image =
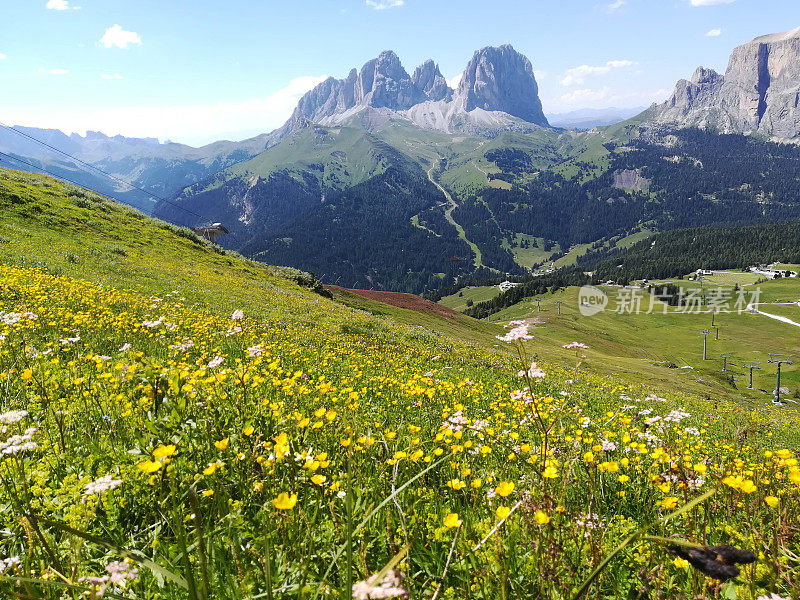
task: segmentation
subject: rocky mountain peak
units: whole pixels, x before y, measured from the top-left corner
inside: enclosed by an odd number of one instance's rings
[[[403,110],[427,99],[423,93],[415,87],[410,77],[404,68],[399,58],[393,51],[388,50],[380,53],[378,57],[367,62],[362,68],[355,86],[355,95],[357,103],[377,108],[385,107],[395,110]]]
[[[432,59],[428,59],[421,65],[416,68],[411,78],[415,86],[419,89],[423,91],[428,98],[433,101],[448,100],[452,98],[453,91],[448,85],[438,66]]]
[[[724,133],[759,133],[785,139],[800,136],[800,27],[790,31],[762,36],[733,49],[724,77],[712,69],[698,68],[690,81],[680,80],[673,94],[667,102],[652,109],[655,121],[686,127],[691,126],[708,127]]]
[[[311,123],[335,124],[348,121],[358,113],[360,122],[375,126],[391,118],[407,119],[422,127],[450,131],[454,128],[488,134],[502,130],[548,125],[538,97],[538,88],[530,61],[508,45],[496,48],[488,46],[475,53],[465,72],[457,93],[449,87],[437,64],[428,59],[409,76],[395,52],[387,50],[365,63],[360,70],[352,69],[345,79],[328,78],[302,97],[292,116],[276,134],[281,138]],[[503,111],[507,115],[468,114],[478,108],[487,111]]]
[[[502,111],[531,123],[547,126],[548,122],[543,113],[538,93],[538,87],[530,61],[510,45],[505,45],[498,47],[485,47],[475,52],[464,73],[457,91],[457,97],[464,102],[465,110],[470,111],[476,108],[492,111]]]
[[[787,41],[793,38],[800,38],[800,27],[788,31],[756,37],[752,42],[755,43],[771,43]]]
[[[691,78],[691,82],[698,85],[713,83],[723,77],[713,69],[700,66],[696,70]]]

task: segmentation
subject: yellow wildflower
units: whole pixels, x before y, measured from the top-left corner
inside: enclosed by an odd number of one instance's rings
[[[682,558],[678,557],[672,561],[675,566],[680,569],[686,569],[689,565],[690,563],[686,560]]]
[[[138,468],[145,473],[153,473],[158,470],[162,467],[162,463],[158,461],[145,461],[138,464]]]
[[[292,494],[290,495],[282,491],[272,502],[274,507],[279,510],[292,510],[295,506],[297,502],[297,494]]]
[[[513,491],[515,486],[513,482],[501,482],[495,489],[496,494],[502,497],[506,497],[510,495]]]
[[[462,521],[458,517],[458,513],[450,513],[445,517],[444,521],[444,525],[448,528],[453,528],[458,526],[462,524]]]
[[[667,509],[673,509],[678,505],[679,498],[675,497],[666,497],[661,503],[662,508]]]
[[[176,446],[171,444],[169,445],[162,445],[157,448],[153,451],[153,456],[157,459],[165,458],[170,457],[174,455],[176,451]]]

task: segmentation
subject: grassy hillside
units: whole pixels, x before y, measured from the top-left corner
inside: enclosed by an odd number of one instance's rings
[[[754,600],[763,593],[793,594],[800,571],[800,480],[794,419],[747,410],[721,396],[708,403],[686,394],[655,395],[649,381],[633,386],[602,376],[564,356],[561,364],[544,359],[522,379],[516,372],[551,343],[546,334],[508,344],[493,337],[503,329],[490,324],[416,314],[357,298],[337,302],[305,289],[300,273],[254,265],[87,193],[44,178],[4,171],[0,176],[0,473],[4,492],[0,508],[0,596],[55,599],[81,597],[164,600],[381,597],[380,581],[413,598],[631,598],[644,589],[670,597],[733,597]],[[742,548],[740,571],[728,549],[696,549],[723,544]]]
[[[620,287],[600,287],[608,294],[609,304],[602,313],[585,317],[579,312],[578,288],[571,288],[525,300],[492,316],[492,322],[502,323],[516,319],[535,319],[538,349],[543,359],[551,362],[571,354],[561,346],[576,340],[590,345],[584,366],[593,372],[606,375],[611,374],[633,381],[647,381],[661,389],[684,390],[704,397],[727,398],[749,408],[757,408],[774,413],[800,415],[800,404],[789,403],[777,411],[771,407],[772,392],[775,387],[775,366],[768,363],[770,352],[800,356],[800,328],[745,311],[741,314],[735,311],[735,296],[728,306],[731,311],[715,315],[715,323],[721,326],[718,340],[707,308],[700,314],[688,314],[657,301],[649,315],[650,301],[646,291],[640,292],[642,314],[629,314],[626,308],[620,306]],[[800,308],[797,304],[772,306],[768,303],[792,298],[795,304],[800,297],[800,279],[761,283],[761,311],[779,314],[800,323]],[[800,366],[795,364],[782,367],[782,386],[790,390],[789,398],[800,403]],[[754,390],[747,390],[749,373],[744,363],[760,363],[761,369],[754,372]],[[702,360],[703,337],[699,332],[710,329],[706,362]],[[722,371],[722,354],[729,354],[726,373]],[[732,374],[740,379],[734,384],[728,379]],[[710,288],[716,285],[710,278],[705,284]],[[559,317],[556,302],[563,302]],[[691,282],[677,282],[690,287]],[[746,288],[748,299],[752,288]],[[734,286],[720,281],[719,285]]]
[[[0,261],[19,266],[43,269],[52,274],[86,278],[103,285],[134,290],[147,294],[179,294],[189,302],[231,310],[245,300],[264,316],[275,310],[275,302],[252,302],[259,293],[265,298],[312,297],[302,287],[314,285],[313,278],[297,270],[254,263],[224,252],[187,230],[154,220],[87,190],[46,177],[0,169],[0,209],[2,213],[2,231],[0,235]]]

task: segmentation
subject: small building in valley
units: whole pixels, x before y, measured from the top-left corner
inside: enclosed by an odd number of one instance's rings
[[[227,234],[230,232],[220,223],[209,223],[211,224],[206,224],[193,228],[193,229],[197,234],[213,243],[217,243],[217,236]]]
[[[501,292],[504,292],[509,290],[520,285],[519,283],[507,281],[501,282],[498,286]]]
[[[749,268],[751,272],[761,275],[769,279],[788,278],[794,278],[798,277],[798,272],[787,269],[779,268],[778,263],[773,263],[769,265],[760,264]]]

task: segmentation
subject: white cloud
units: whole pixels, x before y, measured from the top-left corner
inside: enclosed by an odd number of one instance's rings
[[[592,105],[596,103],[607,99],[611,92],[610,88],[605,87],[597,89],[578,89],[561,96],[560,101],[564,104],[570,106],[581,106]]]
[[[222,139],[242,139],[273,130],[283,124],[291,114],[302,95],[323,81],[326,77],[305,76],[291,80],[285,87],[264,98],[257,98],[225,103],[157,106],[121,106],[112,108],[82,107],[55,107],[46,109],[26,106],[12,107],[0,103],[0,111],[9,122],[39,127],[60,129],[68,133],[75,132],[83,134],[88,130],[101,131],[109,136],[119,134],[131,137],[155,137],[199,145]]]
[[[102,74],[102,79],[109,80],[120,80],[124,78],[118,73],[113,73],[115,74]]]
[[[615,12],[620,9],[626,4],[626,0],[616,0],[606,5],[605,10],[608,12]]]
[[[597,88],[584,88],[574,90],[556,97],[541,97],[546,113],[561,113],[584,108],[602,108],[607,107],[628,108],[649,105],[655,102],[663,102],[670,94],[672,90],[666,89],[631,91],[627,89],[614,89],[608,86]]]
[[[453,89],[457,89],[463,76],[463,73],[459,73],[453,77],[446,79],[448,86]]]
[[[39,74],[40,73],[54,75],[65,75],[69,73],[68,69],[58,68],[54,68],[46,69],[42,67],[38,69]]]
[[[535,78],[537,82],[545,79],[549,76],[549,72],[544,70],[535,70],[534,73]]]
[[[73,7],[69,6],[69,0],[48,0],[46,4],[46,9],[63,11],[71,9],[74,10],[80,10],[80,7]]]
[[[127,49],[131,44],[138,45],[142,43],[139,34],[135,32],[124,30],[120,25],[116,24],[107,28],[99,43],[108,48],[115,46],[122,49]]]
[[[730,4],[736,1],[734,0],[690,0],[690,4],[695,7],[704,6],[709,6],[725,4]]]
[[[565,73],[565,77],[561,80],[561,84],[565,86],[580,85],[584,83],[586,78],[590,76],[596,76],[608,74],[614,69],[629,67],[637,64],[636,62],[628,60],[615,60],[608,61],[603,65],[597,66],[583,65],[569,69]]]
[[[404,6],[404,0],[366,0],[366,4],[376,10],[383,10],[396,7]]]
[[[7,58],[7,55],[0,53],[0,60],[3,60]]]
[[[722,29],[720,28],[715,28],[710,30],[704,35],[707,37],[719,37],[722,33]]]

